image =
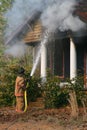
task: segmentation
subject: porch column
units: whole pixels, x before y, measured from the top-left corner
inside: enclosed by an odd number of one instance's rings
[[[71,38],[70,41],[70,79],[72,79],[76,77],[77,75],[77,62],[76,51],[76,47],[73,41],[72,40]]]
[[[41,75],[42,81],[46,81],[46,75],[47,63],[47,52],[46,45],[43,44],[41,48]]]

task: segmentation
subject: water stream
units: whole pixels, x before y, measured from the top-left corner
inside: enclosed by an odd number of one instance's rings
[[[48,38],[48,36],[45,36],[43,40],[41,41],[38,53],[37,54],[35,61],[33,65],[33,67],[31,71],[30,76],[33,76],[37,67],[38,64],[40,60],[41,54],[42,46],[47,44]]]

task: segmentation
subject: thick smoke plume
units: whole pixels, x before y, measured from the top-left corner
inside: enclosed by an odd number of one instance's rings
[[[41,17],[42,22],[43,26],[51,32],[55,32],[57,29],[61,31],[62,32],[69,30],[76,32],[77,31],[83,29],[85,25],[79,18],[79,17],[74,15],[75,7],[78,3],[76,0],[55,0],[55,1],[52,5],[48,6],[48,7],[43,13]]]
[[[7,20],[7,26],[5,32],[5,36],[6,40],[9,36],[11,36],[13,32],[17,30],[19,26],[23,24],[27,19],[31,18],[32,15],[36,12],[41,11],[42,13],[41,17],[42,25],[47,29],[52,32],[58,29],[61,31],[70,30],[74,31],[78,31],[78,30],[83,28],[85,25],[79,18],[78,16],[73,15],[75,8],[75,7],[78,3],[78,0],[43,0],[15,0],[13,4],[11,9],[9,9],[5,15],[5,17]]]
[[[79,0],[14,0],[12,7],[7,11],[5,15],[4,15],[7,21],[7,24],[4,35],[6,41],[10,36],[12,36],[15,31],[16,33],[16,31],[20,25],[22,25],[28,19],[32,17],[32,15],[39,11],[41,12],[41,17],[39,19],[41,20],[42,24],[42,26],[50,32],[56,32],[54,31],[58,30],[62,32],[70,30],[70,31],[77,32],[81,30],[85,27],[85,23],[80,20],[78,16],[74,15],[75,8],[78,3]],[[17,40],[18,41],[14,43],[17,45],[17,42],[19,42],[20,46],[23,44]],[[12,50],[15,48],[19,49],[17,48],[19,47],[14,47],[13,45]],[[15,52],[16,54],[16,49]]]
[[[7,26],[5,32],[5,37],[8,38],[13,32],[17,30],[20,25],[22,25],[26,20],[27,22],[27,18],[28,20],[30,16],[31,17],[36,11],[41,11],[42,9],[42,0],[15,0],[13,4],[11,9],[10,9],[6,12],[5,17],[7,20]]]

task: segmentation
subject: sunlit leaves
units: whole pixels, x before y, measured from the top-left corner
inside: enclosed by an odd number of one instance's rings
[[[1,45],[3,41],[3,30],[5,25],[5,21],[3,17],[4,12],[9,8],[10,8],[12,4],[10,4],[14,1],[12,0],[0,0],[0,47],[1,49]]]
[[[6,11],[6,9],[10,7],[13,0],[0,0],[0,13]]]

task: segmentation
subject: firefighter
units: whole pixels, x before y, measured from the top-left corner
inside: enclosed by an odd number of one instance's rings
[[[24,93],[26,89],[26,85],[25,76],[24,72],[25,72],[24,68],[20,68],[18,71],[18,73],[15,84],[15,89],[16,103],[16,111],[21,113],[24,112],[25,106]]]

